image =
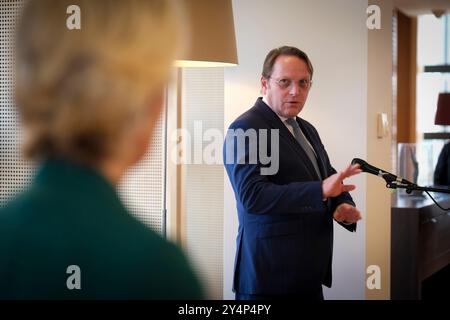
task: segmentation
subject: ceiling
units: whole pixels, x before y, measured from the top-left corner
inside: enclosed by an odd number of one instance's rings
[[[450,0],[394,0],[395,6],[408,16],[415,16],[425,14],[431,14],[433,10],[437,9],[438,10],[446,10],[446,14],[450,14]]]

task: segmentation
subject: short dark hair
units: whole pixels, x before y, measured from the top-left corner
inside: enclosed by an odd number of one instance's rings
[[[262,75],[265,78],[269,78],[271,75],[273,70],[273,66],[276,60],[280,56],[295,56],[304,61],[307,65],[312,79],[313,73],[313,67],[311,62],[309,58],[306,53],[299,49],[295,47],[289,46],[283,46],[271,50],[267,55],[264,61]]]

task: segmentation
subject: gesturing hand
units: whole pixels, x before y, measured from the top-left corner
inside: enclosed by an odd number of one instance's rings
[[[361,219],[361,214],[359,210],[353,206],[349,204],[345,203],[341,203],[336,209],[333,215],[334,219],[337,221],[341,222],[354,223]]]
[[[346,185],[342,183],[344,179],[362,172],[358,164],[354,165],[349,165],[344,171],[338,172],[332,175],[325,179],[322,183],[322,187],[323,197],[326,198],[339,196],[343,192],[352,191],[357,187],[354,185]]]

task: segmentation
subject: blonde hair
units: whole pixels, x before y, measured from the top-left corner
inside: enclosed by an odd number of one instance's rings
[[[24,152],[30,158],[44,158],[56,155],[64,155],[84,161],[95,163],[107,156],[116,138],[125,130],[128,125],[148,108],[148,102],[159,93],[168,77],[170,66],[178,50],[180,12],[169,0],[29,0],[24,8],[16,36],[16,99],[26,134]],[[69,30],[65,22],[70,15],[66,11],[71,4],[80,7],[81,29]]]

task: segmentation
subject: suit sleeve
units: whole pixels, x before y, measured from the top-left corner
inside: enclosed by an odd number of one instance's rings
[[[271,182],[266,175],[261,175],[261,166],[260,161],[251,162],[249,143],[244,143],[245,147],[238,150],[238,144],[236,135],[229,134],[236,128],[232,126],[228,132],[224,145],[224,165],[235,193],[238,204],[246,211],[253,214],[295,214],[302,213],[323,212],[327,209],[323,199],[321,181],[301,182],[295,182],[281,185]],[[241,125],[240,129],[246,130]]]

